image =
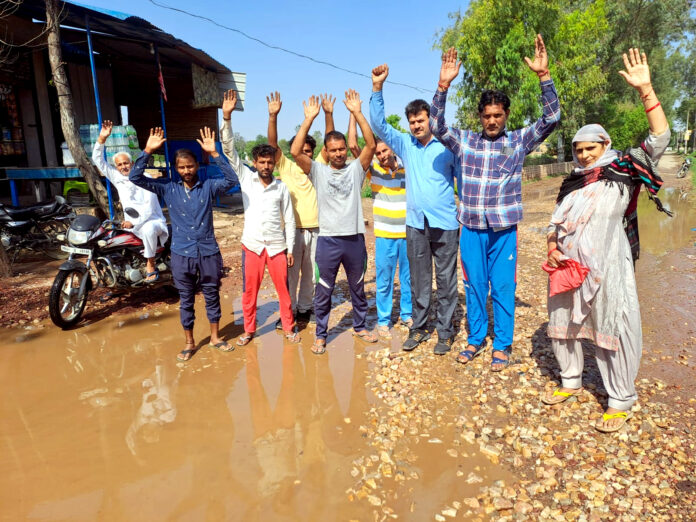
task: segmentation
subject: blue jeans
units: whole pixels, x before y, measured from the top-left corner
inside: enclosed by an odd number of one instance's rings
[[[375,249],[376,281],[376,306],[379,326],[388,326],[391,318],[394,281],[397,265],[399,269],[400,296],[400,318],[404,322],[411,318],[412,314],[410,270],[407,254],[406,238],[388,238],[376,237]]]
[[[466,297],[468,329],[468,344],[479,345],[485,340],[488,329],[488,317],[486,306],[489,288],[493,304],[494,326],[494,335],[493,350],[502,350],[512,345],[514,324],[517,254],[517,225],[496,232],[491,228],[482,230],[472,229],[463,226],[461,230],[460,249]]]

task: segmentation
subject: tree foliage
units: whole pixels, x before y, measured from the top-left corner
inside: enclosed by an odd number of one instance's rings
[[[527,124],[541,115],[539,81],[522,60],[533,55],[535,34],[542,33],[549,55],[549,68],[561,102],[562,118],[559,143],[569,158],[569,142],[578,127],[591,122],[603,123],[611,134],[618,133],[617,147],[635,144],[648,131],[645,116],[637,117],[638,98],[617,72],[623,68],[622,53],[632,46],[639,47],[648,54],[655,88],[668,112],[680,97],[677,78],[681,73],[673,67],[679,62],[677,43],[691,42],[686,36],[693,32],[694,21],[690,16],[694,0],[472,0],[466,12],[450,14],[452,24],[438,35],[437,47],[444,50],[454,45],[463,64],[464,73],[452,99],[457,105],[457,124],[469,128],[480,127],[476,110],[480,92],[487,88],[501,89],[510,96],[512,103],[508,126],[513,129]]]
[[[386,119],[387,123],[392,126],[392,127],[398,131],[403,132],[408,132],[407,130],[403,128],[400,124],[401,120],[400,116],[396,114],[391,114],[386,117]]]

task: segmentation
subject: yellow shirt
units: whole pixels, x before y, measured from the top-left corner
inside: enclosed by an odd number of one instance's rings
[[[318,219],[318,212],[316,192],[314,187],[309,178],[295,162],[282,155],[276,164],[276,168],[280,178],[289,190],[295,215],[296,228],[315,228],[319,226]],[[325,163],[320,153],[316,161]]]

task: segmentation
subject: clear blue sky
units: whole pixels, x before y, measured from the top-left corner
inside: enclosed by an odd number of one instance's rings
[[[225,25],[237,28],[270,44],[286,48],[369,75],[372,67],[385,62],[390,66],[390,80],[429,89],[427,94],[404,87],[386,84],[384,90],[386,112],[402,115],[402,126],[406,127],[402,109],[411,99],[422,98],[430,102],[438,80],[440,53],[432,49],[438,31],[450,24],[448,13],[466,9],[468,1],[434,0],[427,2],[408,0],[396,1],[310,2],[299,0],[289,2],[258,0],[243,2],[200,0],[157,0],[155,1],[212,18]],[[346,88],[356,88],[363,100],[363,113],[367,115],[371,84],[370,80],[308,61],[264,46],[205,21],[158,7],[146,0],[79,0],[81,4],[116,10],[143,18],[165,31],[204,51],[232,70],[247,73],[246,111],[233,113],[233,129],[248,139],[267,132],[266,94],[276,90],[281,93],[283,107],[279,117],[279,138],[290,138],[303,118],[302,101],[312,94],[328,92],[337,97],[335,117],[338,130],[346,130],[348,115],[342,102]],[[318,118],[312,130],[323,130],[323,115]],[[449,106],[448,119],[453,119],[454,108]]]

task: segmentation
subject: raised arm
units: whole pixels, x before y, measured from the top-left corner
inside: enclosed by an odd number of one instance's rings
[[[220,156],[215,146],[215,132],[205,126],[200,132],[201,138],[196,140],[200,145],[202,150],[207,153],[212,160],[217,164],[223,174],[224,179],[209,179],[208,182],[214,195],[223,193],[230,189],[234,185],[239,183],[237,175],[228,162]]]
[[[143,152],[134,164],[129,174],[129,180],[137,186],[160,195],[164,193],[165,187],[171,180],[165,177],[155,179],[145,176],[144,171],[152,153],[161,147],[166,140],[164,136],[163,128],[157,127],[150,130],[150,134]]]
[[[365,140],[365,144],[358,158],[362,166],[363,170],[367,170],[370,165],[374,155],[376,147],[375,139],[371,129],[367,121],[361,111],[361,102],[359,94],[352,89],[345,92],[346,97],[344,103],[351,114],[357,122]]]
[[[398,156],[403,157],[405,153],[403,141],[405,134],[398,131],[387,123],[385,115],[383,95],[383,85],[388,76],[389,70],[387,64],[383,64],[376,67],[372,70],[373,93],[370,99],[370,123],[375,132]]]
[[[104,120],[98,137],[92,152],[92,160],[95,165],[102,175],[111,180],[113,176],[120,175],[117,169],[109,164],[106,160],[104,154],[104,145],[112,131],[113,123],[109,120]]]
[[[445,120],[445,111],[447,95],[448,90],[451,83],[459,74],[461,63],[457,58],[457,53],[453,47],[443,53],[438,86],[431,105],[429,125],[432,133],[438,139],[448,148],[454,153],[458,155],[462,146],[460,146],[462,133],[459,129],[453,128],[448,126]]]
[[[277,120],[278,115],[282,107],[282,102],[279,94],[277,91],[266,97],[268,105],[269,118],[268,119],[268,128],[267,132],[268,136],[268,144],[276,149],[275,161],[278,162],[282,153],[281,149],[278,145]]]
[[[320,96],[322,108],[325,116],[325,132],[324,136],[335,129],[333,116],[333,112],[335,101],[335,97],[328,94],[324,94]],[[320,153],[325,163],[328,163],[328,154],[324,144],[321,145]]]
[[[223,153],[227,158],[235,172],[242,177],[244,174],[244,165],[235,148],[234,143],[234,136],[231,123],[231,116],[237,102],[237,92],[231,89],[223,94],[223,102],[222,106],[223,120],[220,137],[222,144]]]
[[[355,118],[351,112],[349,118],[349,122],[347,134],[347,145],[353,156],[357,159],[361,153],[361,149],[358,143],[357,134],[357,123]]]
[[[542,116],[531,125],[522,129],[522,142],[526,153],[530,152],[550,135],[560,120],[560,106],[555,88],[550,76],[548,66],[549,61],[547,51],[542,36],[538,33],[535,39],[535,54],[534,61],[525,56],[524,60],[531,71],[539,77],[542,94]]]
[[[645,53],[640,53],[638,49],[630,48],[628,54],[623,53],[623,58],[625,69],[619,72],[629,85],[636,89],[641,98],[644,106],[650,129],[650,133],[655,136],[660,136],[669,130],[669,125],[660,102],[652,86],[647,58]],[[654,160],[653,150],[648,150]],[[664,148],[658,154],[663,152]]]
[[[303,102],[304,112],[305,118],[300,127],[293,142],[290,152],[298,166],[302,169],[305,174],[309,174],[311,168],[312,160],[302,153],[302,148],[314,120],[320,112],[319,97],[312,95],[307,102]]]

